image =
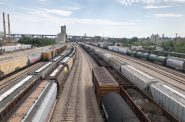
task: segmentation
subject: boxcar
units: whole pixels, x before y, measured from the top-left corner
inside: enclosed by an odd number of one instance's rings
[[[42,53],[40,52],[34,52],[36,53],[32,53],[28,56],[29,64],[32,64],[41,60],[42,56]]]
[[[53,55],[52,50],[47,50],[49,51],[44,51],[42,55],[43,60],[49,60],[53,58]]]
[[[26,56],[22,56],[20,57],[12,58],[7,60],[1,61],[0,64],[0,77],[4,76],[5,75],[9,74],[17,70],[27,66],[28,64],[28,57]]]

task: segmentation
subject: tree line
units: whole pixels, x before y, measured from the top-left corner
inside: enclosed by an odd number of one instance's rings
[[[56,44],[55,39],[45,38],[34,38],[24,37],[20,39],[19,40],[18,42],[22,44],[31,44],[33,46],[37,46],[38,47],[50,45]]]

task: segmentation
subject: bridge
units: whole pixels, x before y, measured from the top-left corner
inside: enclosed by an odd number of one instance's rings
[[[51,38],[55,38],[58,36],[55,34],[10,34],[12,36],[10,37],[14,39],[18,38],[18,39],[23,37],[27,37],[38,38],[46,38],[44,37]],[[78,36],[72,35],[68,35],[68,38],[74,38],[72,37],[78,38],[82,38],[85,36]],[[91,37],[85,37],[88,38],[93,38]],[[7,34],[5,35],[9,36],[9,34]]]

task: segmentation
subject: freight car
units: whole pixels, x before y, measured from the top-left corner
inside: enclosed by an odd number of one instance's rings
[[[150,86],[150,90],[151,94],[155,100],[155,101],[161,105],[172,114],[181,122],[185,122],[185,115],[184,117],[185,109],[185,94],[184,92],[177,89],[173,87],[168,84],[166,84],[162,82],[158,82],[158,83],[153,84]]]
[[[95,93],[97,97],[98,103],[100,103],[100,101],[101,97],[105,95],[110,92],[114,92],[119,93],[119,84],[117,82],[111,75],[104,67],[95,67],[94,69],[93,67],[92,74],[92,79],[95,91]]]
[[[35,52],[31,52],[25,55],[22,55],[17,57],[13,57],[7,58],[3,60],[0,61],[0,78],[2,78],[4,76],[14,72],[15,71],[16,71],[30,65],[39,61],[42,59],[47,60],[53,58],[52,51],[51,49],[51,51]],[[57,48],[58,53],[66,49],[67,46],[66,45],[61,47],[61,46]]]
[[[48,75],[50,73],[57,67],[57,63],[55,62],[49,62],[47,63],[43,66],[35,71],[34,74],[35,75],[39,76],[41,79],[45,79]]]
[[[65,82],[64,82],[66,79],[69,73],[70,72],[75,60],[74,57],[75,59],[75,53],[73,49],[73,53],[72,51],[70,55],[69,53],[69,56],[65,57],[61,62],[60,60],[58,67],[50,74],[48,79],[53,80],[57,83],[57,88],[59,92],[60,90],[60,89],[63,85]]]
[[[60,89],[63,85],[65,82],[64,82],[66,79],[68,75],[69,71],[66,65],[62,64],[61,64],[50,74],[48,79],[53,80],[55,81],[57,85],[57,89],[59,89],[56,91],[60,91]]]
[[[116,69],[117,70],[119,70],[119,66],[121,65],[121,71],[122,75],[126,77],[127,79],[133,83],[139,88],[148,92],[151,92],[152,97],[156,100],[155,101],[165,107],[166,109],[167,110],[178,119],[182,121],[183,122],[184,120],[183,115],[185,103],[185,93],[181,92],[176,92],[178,91],[174,89],[176,88],[171,88],[166,84],[165,84],[161,81],[137,69],[132,66],[124,64],[122,65],[121,61],[117,60],[113,60],[115,61],[109,61],[110,65]],[[114,59],[115,58],[111,58],[110,60]],[[162,86],[167,86],[166,88]],[[172,107],[173,105],[173,109]]]
[[[133,85],[122,85],[120,88],[120,94],[127,102],[131,108],[136,114],[141,121],[144,122],[177,122],[179,121],[169,113],[161,106],[158,104],[149,96],[137,87]]]
[[[25,56],[21,56],[19,57],[11,58],[7,60],[4,60],[0,62],[0,77],[2,77],[15,71],[22,68],[27,66],[28,64],[28,58]]]
[[[112,57],[111,59],[110,57],[109,64],[109,65],[113,67],[116,71],[120,72],[121,70],[121,66],[126,65],[126,63],[114,57]]]
[[[18,44],[19,45],[11,46],[4,46],[0,47],[0,50],[2,50],[2,52],[11,52],[20,50],[29,49],[33,46],[30,45]]]
[[[102,104],[101,105],[105,114],[106,121],[109,122],[140,122],[140,121],[135,114],[130,108],[128,105],[119,94],[113,93],[108,93],[107,95],[103,96],[101,100],[103,102],[101,102]]]
[[[49,81],[41,81],[41,83],[39,85],[33,92],[25,101],[17,111],[12,116],[9,120],[9,122],[32,122],[30,121],[37,122],[44,122],[48,121],[50,115],[53,107],[55,103],[57,94],[57,86],[55,82]]]
[[[148,52],[142,52],[133,50],[129,50],[128,48],[116,46],[108,46],[108,48],[106,49],[113,51],[118,52],[123,54],[132,56],[138,58],[144,59],[152,62],[162,64],[162,65],[170,67],[178,70],[185,71],[185,59],[174,57],[170,57],[160,56],[153,54],[152,54]]]
[[[12,86],[6,91],[0,95],[0,121],[5,121],[5,120],[11,113],[26,97],[33,89],[36,84],[38,84],[39,81],[39,77],[31,75],[29,75],[17,80],[16,82],[19,82],[16,85]]]
[[[72,52],[72,47],[68,49],[58,56],[52,59],[52,62],[57,62],[58,63]]]
[[[58,55],[67,48],[66,44],[65,46],[54,47],[47,50],[43,51],[42,56],[43,60],[47,60],[46,61],[50,60]]]
[[[142,70],[139,70],[132,66],[128,65],[125,65],[121,66],[121,71],[122,75],[126,77],[127,79],[133,83],[138,87],[143,90],[148,90],[149,86],[154,83],[158,82],[159,81],[155,78],[151,76],[146,73],[141,71]]]
[[[148,58],[148,60],[152,62],[157,63],[164,65],[166,65],[166,61],[167,57],[154,55],[155,54],[150,54]]]
[[[118,52],[126,55],[128,50],[128,48],[126,47],[118,47],[119,51]]]
[[[166,60],[166,66],[172,67],[172,68],[180,70],[185,71],[185,59],[182,59],[174,57],[168,57]]]
[[[39,61],[42,59],[42,52],[35,52],[28,55],[28,64],[30,65]]]

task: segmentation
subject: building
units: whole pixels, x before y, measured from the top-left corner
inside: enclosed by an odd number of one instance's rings
[[[61,34],[60,32],[57,36],[56,42],[59,43],[66,43],[67,41],[66,27],[65,25],[63,26],[61,26]]]
[[[90,41],[96,43],[101,42],[102,41],[101,36],[95,36],[93,37],[92,37]]]
[[[160,44],[160,38],[158,34],[157,35],[153,35],[152,33],[151,38],[151,43],[158,44]]]

